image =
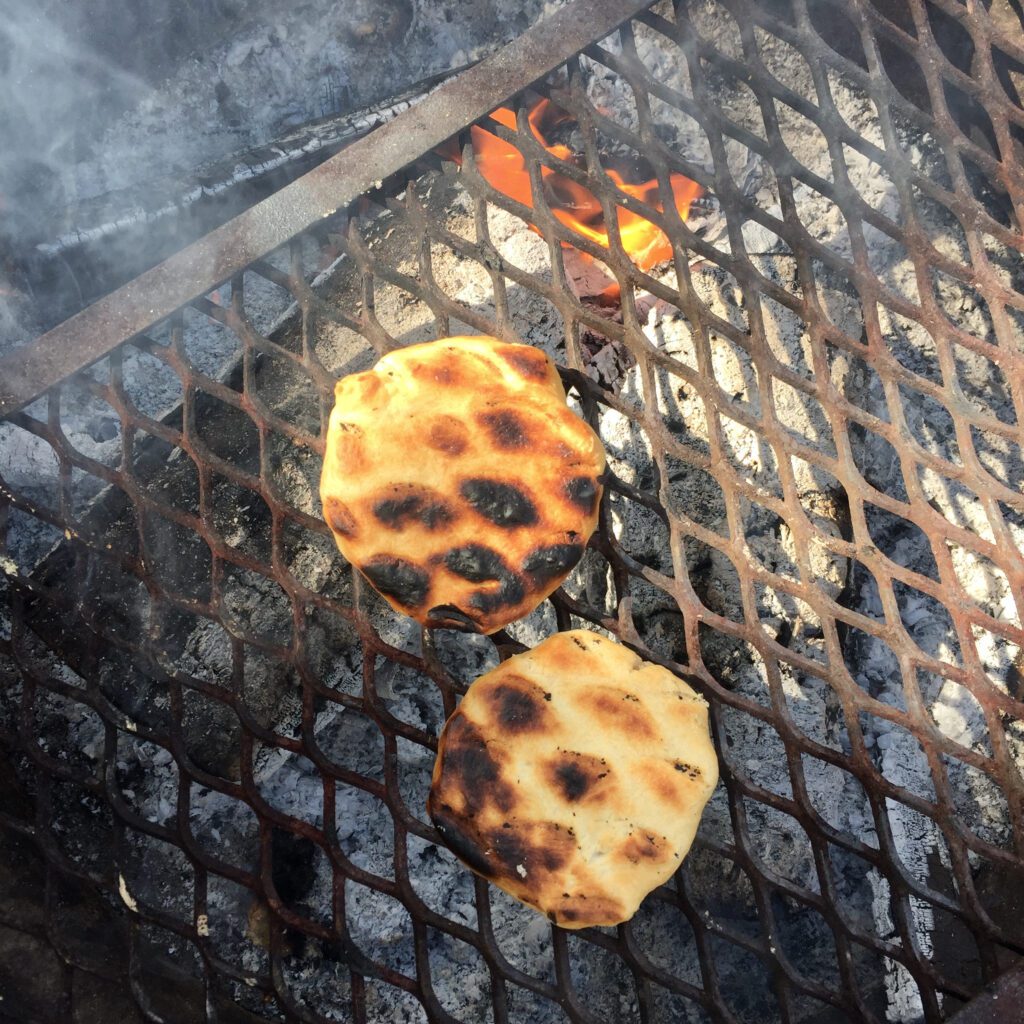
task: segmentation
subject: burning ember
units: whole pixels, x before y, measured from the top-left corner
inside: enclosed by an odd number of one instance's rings
[[[529,207],[533,206],[531,183],[523,155],[513,145],[475,124],[470,130],[476,165],[484,179],[500,192]],[[609,244],[609,235],[600,201],[587,188],[543,165],[541,171],[547,190],[546,197],[556,218],[568,227],[607,248]],[[617,220],[622,246],[639,268],[645,270],[672,257],[671,243],[660,227],[636,213],[618,206]],[[528,121],[535,137],[554,157],[582,167],[582,160],[566,145],[549,142],[553,129],[573,123],[573,118],[545,98],[538,101],[529,112]],[[617,170],[609,168],[606,172],[618,189],[662,212],[657,179],[631,184]],[[687,219],[692,202],[702,194],[701,186],[682,175],[675,173],[669,176],[677,211],[683,220]],[[512,109],[501,107],[491,113],[491,119],[513,130],[517,126]]]

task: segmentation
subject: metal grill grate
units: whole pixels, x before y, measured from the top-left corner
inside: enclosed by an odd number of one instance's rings
[[[11,887],[0,911],[0,973],[15,933],[23,949],[57,949],[55,1019],[96,979],[123,979],[148,1020],[722,1021],[943,1020],[1024,954],[1024,705],[1021,701],[1024,505],[1020,431],[1024,307],[1022,51],[1011,9],[997,4],[696,0],[646,11],[515,99],[516,131],[486,118],[479,127],[522,153],[532,181],[532,209],[507,197],[479,174],[467,131],[459,169],[429,156],[349,211],[324,221],[219,283],[218,261],[187,306],[67,378],[45,344],[4,363],[51,367],[47,394],[10,391],[0,436],[2,843]],[[350,573],[319,516],[317,484],[334,379],[399,344],[477,331],[544,346],[563,367],[574,403],[605,439],[611,468],[599,532],[568,584],[530,618],[491,639],[413,630]],[[561,933],[457,866],[424,817],[437,732],[476,673],[552,630],[583,624],[604,628],[647,657],[690,673],[710,701],[723,778],[685,867],[622,928]],[[673,172],[700,182],[709,198],[685,221],[623,193],[605,168],[641,158],[667,198]],[[558,218],[544,167],[584,187],[602,206],[611,247],[578,234]],[[673,263],[642,273],[624,250],[616,227],[620,208],[654,222],[673,242]],[[540,146],[525,117],[542,96],[571,116],[573,163]],[[0,1012],[45,1017],[38,973],[11,985]],[[620,306],[599,305],[579,279],[598,269],[621,288]],[[91,359],[121,338],[83,339]]]

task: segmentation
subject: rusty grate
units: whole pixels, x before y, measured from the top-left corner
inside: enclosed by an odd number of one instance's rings
[[[149,298],[125,299],[125,335],[83,337],[85,369],[41,345],[4,363],[44,369],[42,398],[22,378],[8,392],[0,438],[2,838],[0,973],[12,989],[0,1012],[65,1020],[81,986],[124,979],[138,1010],[151,1020],[942,1021],[1024,955],[1024,722],[1021,606],[1024,503],[1020,434],[1024,275],[1023,52],[1012,6],[871,0],[682,0],[647,10],[512,100],[517,128],[484,118],[479,127],[520,150],[531,176],[532,209],[507,197],[479,174],[467,131],[461,169],[428,155],[359,203],[224,275],[193,266],[199,299],[137,333]],[[477,331],[543,346],[563,365],[574,403],[606,440],[611,470],[599,533],[567,585],[531,617],[491,640],[443,631],[420,635],[365,588],[335,553],[315,496],[333,382],[394,345]],[[552,630],[583,624],[604,628],[646,656],[690,673],[710,700],[723,777],[684,869],[620,929],[562,933],[468,874],[439,844],[423,810],[439,728],[480,670]],[[642,273],[611,230],[610,249],[571,230],[554,214],[543,166],[588,189],[614,227],[618,207],[654,222],[673,242],[673,262]],[[605,173],[611,162],[641,161],[668,197],[673,172],[700,182],[707,197],[687,221],[624,194]],[[558,161],[537,142],[525,117],[542,96],[570,115],[575,162]],[[590,255],[622,290],[619,307],[595,304],[578,281]],[[39,973],[10,982],[11,949],[36,950],[60,963],[46,992]]]

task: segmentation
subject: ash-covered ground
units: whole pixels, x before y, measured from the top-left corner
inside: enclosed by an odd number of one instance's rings
[[[244,704],[261,726],[289,738],[302,733],[301,681],[285,658],[251,650],[240,667],[229,630],[236,624],[282,650],[293,636],[292,608],[282,590],[256,574],[238,573],[223,586],[222,625],[203,619],[180,623],[156,645],[175,669],[215,686],[241,686]],[[784,517],[744,498],[741,524],[729,523],[721,486],[712,473],[661,456],[634,417],[602,406],[598,426],[616,476],[651,491],[667,468],[672,500],[701,526],[726,538],[739,526],[750,558],[781,577],[799,578],[802,554]],[[392,811],[364,788],[334,783],[334,823],[324,822],[324,782],[312,760],[257,742],[250,773],[271,808],[336,836],[342,855],[361,870],[392,880],[397,857]],[[738,622],[744,618],[738,575],[720,551],[691,539],[675,566],[666,528],[649,510],[616,494],[608,497],[615,536],[635,560],[667,576],[685,571],[706,607]],[[703,917],[755,938],[760,928],[756,895],[748,875],[713,849],[735,842],[730,806],[720,785],[681,875],[688,897]],[[648,394],[641,373],[597,340],[591,369],[631,408],[665,417],[676,440],[705,455],[711,452],[710,403],[684,376],[660,369]],[[689,321],[668,303],[650,302],[643,333],[682,368],[710,374],[738,411],[756,417],[768,397],[748,352],[722,333],[709,337],[710,365],[703,368]],[[723,321],[744,332],[756,300],[775,357],[809,378],[816,372],[806,322],[770,298],[745,294],[717,264],[695,259],[690,270],[696,294]],[[296,531],[286,543],[291,576],[312,590],[361,604],[384,641],[420,654],[421,631],[360,587],[325,539]],[[268,971],[268,911],[252,891],[211,874],[206,927],[219,956],[255,977]],[[367,956],[411,976],[416,974],[411,922],[401,903],[364,885],[345,883],[345,918],[352,940]],[[771,725],[732,707],[717,712],[721,757],[731,773],[785,798],[794,796],[783,743]],[[122,869],[124,901],[191,915],[192,868],[174,847],[129,832]],[[180,774],[171,752],[120,733],[116,782],[132,808],[157,824],[174,826]],[[293,998],[331,1019],[349,1020],[350,978],[336,948],[289,932],[283,978]],[[419,899],[451,920],[476,928],[478,911],[472,876],[444,848],[407,835],[404,868]],[[445,1010],[467,1023],[490,1019],[490,973],[474,949],[431,930],[428,937],[432,986]],[[374,783],[386,779],[382,735],[373,718],[332,700],[317,707],[311,736],[322,756]],[[315,845],[281,833],[272,836],[273,882],[289,908],[312,921],[332,921],[332,865]],[[258,858],[258,821],[248,805],[193,783],[188,824],[197,842],[228,862],[252,870]],[[818,870],[810,840],[796,820],[754,799],[743,804],[754,855],[771,873],[818,892]],[[807,756],[802,771],[814,809],[835,828],[877,847],[876,822],[866,794],[851,774]],[[704,984],[691,927],[671,903],[652,897],[631,925],[638,947],[659,967],[698,986]],[[324,684],[346,695],[364,693],[362,655],[347,622],[304,611],[304,659]],[[780,663],[782,692],[798,729],[824,746],[849,754],[850,740],[840,701],[824,678]],[[638,1020],[632,981],[621,962],[572,937],[573,982],[587,1007],[602,1021]],[[551,929],[545,921],[492,888],[491,928],[512,966],[542,980],[556,977]],[[814,982],[839,986],[832,933],[817,912],[779,897],[773,908],[788,961]],[[895,938],[887,882],[864,861],[832,848],[837,899],[847,920],[886,939]],[[375,701],[394,721],[436,737],[445,718],[438,688],[421,674],[380,661],[374,681]],[[239,722],[218,704],[198,697],[187,701],[183,727],[196,763],[227,780],[239,778]],[[927,799],[935,799],[931,771],[916,738],[881,717],[864,714],[859,725],[881,775]],[[982,706],[965,687],[938,674],[917,678],[923,704],[940,732],[970,751],[991,752]],[[1010,824],[1004,795],[988,774],[947,757],[946,772],[962,823],[992,844],[1006,845]],[[767,1021],[779,1013],[763,966],[738,946],[715,939],[717,985],[740,1020]],[[14,427],[0,424],[0,476],[16,491],[52,507],[58,464],[44,441]],[[887,801],[888,825],[905,868],[934,889],[951,870],[945,842],[936,824],[897,801]],[[39,740],[49,753],[98,766],[105,735],[98,716],[71,700],[37,707]],[[811,663],[829,665],[821,623],[811,608],[781,591],[761,587],[756,608],[764,630]],[[844,661],[858,684],[880,702],[905,711],[908,701],[899,662],[883,641],[851,627],[844,638]],[[864,567],[821,546],[807,555],[816,586],[851,610],[876,620],[885,616],[876,580]],[[754,649],[709,629],[702,637],[701,658],[723,685],[761,705],[771,704],[766,666]],[[117,465],[122,441],[115,411],[73,388],[60,414],[71,445],[103,464]],[[878,1015],[907,1024],[922,1019],[921,997],[905,970],[855,947],[855,969]],[[218,530],[232,547],[267,558],[271,516],[258,496],[223,485],[209,501]],[[439,289],[474,315],[493,316],[496,301],[488,268],[437,242],[431,245],[431,276]],[[924,652],[956,667],[964,658],[948,614],[929,596],[906,588],[897,593],[903,625]],[[768,493],[783,493],[777,453],[726,409],[718,426],[731,467]],[[670,594],[634,583],[633,618],[642,640],[665,657],[685,659],[682,615]],[[508,283],[508,313],[517,336],[565,363],[564,325],[558,311],[538,293]],[[848,537],[849,514],[839,482],[810,462],[791,460],[801,505],[823,535]],[[377,277],[373,317],[401,345],[436,337],[436,316],[428,303]],[[1002,621],[1019,622],[1005,572],[956,545],[950,554],[965,597]],[[373,260],[422,282],[418,228],[402,214],[387,213],[364,228]],[[552,280],[548,245],[521,220],[489,206],[489,239],[508,262],[546,282]],[[122,370],[132,402],[158,419],[181,399],[178,376],[144,353],[128,348]],[[304,448],[272,441],[271,479],[290,507],[317,516],[318,461]],[[456,236],[475,241],[474,203],[455,173],[425,177],[415,188],[428,216]],[[871,506],[867,523],[877,547],[898,563],[935,576],[933,549],[918,525]],[[784,426],[829,456],[837,451],[831,418],[816,401],[776,381],[772,409]],[[1014,423],[1012,394],[992,360],[963,348],[957,355],[959,385],[966,399]],[[827,366],[835,388],[853,404],[887,421],[890,397],[872,366],[836,348]],[[315,434],[320,419],[311,387],[265,361],[258,382],[274,412]],[[231,377],[239,345],[228,331],[191,310],[186,316],[188,358],[211,376]],[[117,678],[124,665],[111,657],[102,686],[112,702],[140,722],[164,720],[168,695],[141,674]],[[923,377],[941,381],[934,340],[920,325],[880,308],[880,329],[902,363]],[[60,565],[61,535],[29,515],[16,514],[6,556],[25,573]],[[372,364],[373,351],[363,338],[324,317],[309,328],[317,357],[338,376]],[[939,453],[956,452],[955,424],[945,408],[913,389],[901,390],[902,414],[921,444]],[[798,182],[793,197],[806,230],[842,257],[852,252],[847,223],[831,200]],[[299,332],[285,294],[248,275],[246,305],[258,328],[297,352]],[[861,428],[848,437],[858,469],[878,489],[899,498],[905,487],[895,452],[880,436]],[[815,265],[820,301],[834,326],[855,341],[865,336],[865,310],[841,272]],[[742,242],[761,273],[795,295],[800,289],[796,259],[782,240],[748,221]],[[726,144],[730,173],[756,205],[779,217],[782,203],[772,169],[737,141]],[[775,104],[785,145],[802,165],[830,181],[834,172],[823,137],[796,110]],[[436,655],[452,676],[466,684],[497,661],[490,641],[439,630]],[[421,821],[433,762],[428,746],[397,740],[398,800]],[[868,227],[872,268],[887,288],[912,298],[917,289],[915,270],[899,241]],[[993,537],[984,505],[927,473],[921,483],[941,515],[984,538]],[[665,103],[651,107],[664,138],[697,166],[714,168],[707,137],[695,122]],[[894,220],[900,215],[896,188],[881,169],[847,146],[844,155],[851,183],[873,207]],[[994,332],[983,300],[949,279],[936,283],[937,302],[960,327],[989,342]],[[878,113],[868,96],[830,73],[830,89],[839,114],[862,137],[884,147]],[[777,79],[805,97],[815,95],[810,68],[800,54],[773,36],[757,35],[764,62]],[[641,30],[637,51],[654,76],[688,96],[693,93],[677,51],[654,32]],[[569,595],[610,612],[615,590],[605,561],[590,552],[565,586]],[[723,76],[712,81],[723,116],[763,137],[761,112],[750,88]],[[1016,647],[990,632],[975,639],[987,683],[1006,691],[1020,656]],[[391,986],[368,984],[367,1017],[374,1022],[424,1020],[420,1004]],[[589,65],[592,102],[632,128],[635,109],[623,80]],[[127,629],[149,625],[150,604],[126,576],[98,580]],[[150,485],[188,509],[199,506],[188,460],[171,451]],[[176,534],[152,540],[177,588],[203,587],[204,562],[190,560]],[[106,516],[111,543],[123,542],[133,525],[104,511],[100,480],[80,473],[72,487],[80,515]],[[971,263],[958,224],[943,207],[922,202],[918,211],[935,246]],[[212,411],[210,432],[229,461],[251,465],[254,437],[222,410]],[[319,288],[330,304],[353,315],[364,301],[352,260],[344,257]],[[738,28],[711,0],[690,6],[698,32],[737,57]],[[509,1018],[518,1021],[561,1021],[560,1007],[509,985]],[[929,905],[914,900],[916,939],[924,952],[950,956]],[[940,174],[944,159],[932,139],[907,133],[900,142],[924,173]],[[547,603],[508,632],[529,647],[556,628]],[[656,1021],[705,1020],[697,1007],[656,988]],[[77,824],[62,839],[82,859],[103,857],[94,827]],[[691,221],[720,251],[729,251],[722,218],[711,206]],[[233,993],[240,1005],[273,1017],[257,991],[239,982]],[[994,252],[1019,291],[1024,281],[1018,253]],[[82,682],[51,657],[47,666],[73,686]],[[796,1018],[810,1021],[823,1007],[809,1001]],[[449,334],[477,332],[452,317]],[[76,824],[90,814],[58,806]],[[17,690],[8,690],[3,711],[11,714]]]

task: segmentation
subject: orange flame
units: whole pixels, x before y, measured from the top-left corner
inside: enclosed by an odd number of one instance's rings
[[[526,206],[534,206],[529,176],[523,156],[514,146],[475,124],[470,130],[476,165],[481,174],[494,188]],[[541,171],[554,216],[562,223],[605,248],[609,247],[609,236],[600,202],[589,190],[557,171],[542,165]],[[670,240],[659,227],[637,213],[618,207],[616,217],[622,246],[637,266],[644,271],[672,257]],[[548,143],[545,133],[572,118],[545,99],[541,99],[528,113],[528,122],[535,137],[552,155],[567,162],[579,164],[579,159],[566,145]],[[620,190],[662,212],[657,179],[637,184],[629,183],[613,168],[605,171]],[[701,185],[679,174],[669,176],[676,207],[681,218],[686,221],[692,201],[703,193]],[[516,126],[515,114],[509,108],[499,108],[490,114],[493,120],[513,130]]]

